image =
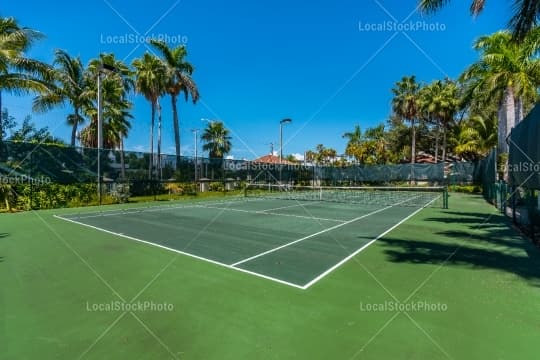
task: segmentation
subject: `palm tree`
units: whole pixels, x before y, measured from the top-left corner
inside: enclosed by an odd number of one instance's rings
[[[352,132],[348,132],[344,133],[342,137],[348,140],[345,151],[345,154],[348,156],[353,157],[354,149],[355,147],[359,146],[362,140],[362,134],[360,126],[357,124]]]
[[[474,48],[481,52],[480,59],[469,67],[462,75],[461,79],[465,85],[465,102],[470,103],[478,98],[488,99],[487,103],[496,101],[498,108],[498,149],[501,154],[509,151],[506,141],[508,135],[517,122],[521,121],[524,111],[524,103],[534,102],[538,97],[537,89],[540,84],[540,59],[536,56],[540,39],[540,28],[535,28],[525,36],[521,43],[514,43],[510,33],[506,31],[501,31],[488,36],[481,37],[474,43]]]
[[[497,119],[496,115],[485,117],[476,114],[461,124],[459,131],[458,140],[455,150],[457,154],[471,160],[478,160],[488,154],[497,144]]]
[[[71,139],[71,146],[75,146],[78,125],[84,123],[84,118],[81,113],[83,106],[87,105],[91,100],[87,95],[86,88],[86,84],[85,70],[80,57],[71,57],[65,50],[56,50],[54,64],[55,68],[54,75],[54,85],[47,91],[39,95],[34,99],[33,106],[33,110],[39,112],[43,112],[51,109],[56,106],[62,106],[69,103],[73,109],[73,113],[67,116],[67,123],[72,126]]]
[[[104,81],[102,86],[103,98],[103,143],[105,148],[110,149],[123,148],[123,138],[127,136],[131,125],[130,121],[133,117],[129,111],[132,107],[131,103],[122,97],[123,91],[121,87],[116,83],[112,81]],[[97,116],[98,111],[97,107],[93,104],[84,109],[84,113],[91,119],[90,124],[81,131],[80,135],[82,146],[94,148],[97,148]]]
[[[305,157],[307,162],[316,163],[317,163],[317,155],[314,151],[310,150],[308,150],[307,152],[306,150]]]
[[[460,89],[455,81],[446,78],[442,83],[442,88],[440,100],[437,104],[439,121],[443,131],[443,143],[442,158],[443,164],[446,160],[447,148],[447,135],[450,128],[454,123],[455,117],[461,105],[460,97]]]
[[[193,65],[184,60],[187,54],[186,46],[179,46],[175,48],[169,48],[165,42],[156,40],[149,41],[160,53],[167,70],[167,76],[165,90],[170,96],[173,114],[173,128],[175,137],[176,163],[178,168],[180,161],[181,150],[179,116],[178,114],[177,103],[178,96],[184,92],[186,102],[190,96],[194,105],[199,100],[199,92],[196,84],[191,76],[194,70]]]
[[[128,99],[128,95],[134,88],[133,73],[124,62],[115,58],[114,54],[107,53],[103,53],[96,59],[92,59],[89,63],[88,68],[85,74],[86,80],[86,95],[93,101],[86,103],[85,113],[92,119],[92,123],[89,127],[95,127],[97,132],[97,77],[101,73],[103,123],[110,125],[110,129],[118,129],[118,131],[109,134],[108,138],[106,138],[107,132],[104,133],[104,142],[110,148],[118,148],[123,141],[123,137],[127,137],[127,132],[131,126],[129,119],[133,118],[128,111],[132,108],[132,104]],[[114,69],[114,71],[102,71],[104,65]],[[96,137],[88,140],[91,143],[96,141]]]
[[[232,144],[231,143],[231,138],[229,135],[229,130],[225,128],[223,122],[219,121],[213,121],[208,124],[200,138],[204,141],[203,150],[209,152],[209,158],[223,159],[225,155],[231,151]]]
[[[514,5],[515,11],[509,22],[512,29],[514,38],[522,40],[526,37],[527,33],[535,27],[537,18],[540,14],[540,0],[514,0]],[[440,10],[449,0],[420,0],[420,8],[424,11],[430,13]],[[478,15],[483,11],[485,4],[485,0],[472,0],[470,8],[471,13],[474,17]]]
[[[335,149],[331,148],[324,148],[324,149],[321,154],[322,155],[325,162],[328,163],[334,163],[337,157],[337,152]]]
[[[375,164],[385,164],[389,159],[389,155],[387,150],[388,144],[386,137],[385,126],[384,124],[381,124],[372,128],[368,128],[365,132],[364,136],[365,142],[369,151],[363,151],[371,153],[372,160],[371,162]]]
[[[99,58],[91,60],[85,75],[87,79],[87,92],[89,97],[94,100],[85,109],[85,113],[91,120],[90,124],[80,133],[81,141],[85,146],[93,147],[97,147],[97,122],[98,112],[96,100],[97,98],[97,77],[101,74],[102,91],[103,131],[103,143],[106,148],[120,150],[121,171],[122,179],[125,179],[124,140],[128,135],[133,117],[130,113],[133,104],[128,100],[128,94],[134,89],[133,73],[124,62],[115,58],[114,54],[106,53],[101,53]],[[101,71],[104,65],[114,69],[114,71]]]
[[[2,110],[2,91],[6,91],[10,93],[27,93],[31,91],[42,92],[46,91],[48,88],[51,72],[50,66],[36,60],[25,57],[25,53],[35,42],[44,36],[40,33],[27,27],[20,27],[14,18],[6,18],[0,17],[0,113]],[[2,121],[0,117],[0,135],[2,132]]]
[[[448,79],[443,80],[445,81],[437,80],[426,86],[420,90],[420,96],[419,107],[425,118],[432,121],[436,126],[436,133],[435,158],[437,159],[438,155],[439,137],[440,128],[442,128],[443,139],[442,154],[442,161],[446,162],[447,138],[447,132],[454,119],[460,104],[458,93],[458,87],[456,83]]]
[[[103,113],[104,122],[102,127],[104,147],[110,149],[119,149],[120,153],[121,171],[122,179],[125,179],[124,141],[128,135],[131,125],[130,121],[133,117],[129,111],[132,105],[131,103],[120,98],[113,100],[109,96],[108,106],[105,106]],[[81,143],[86,147],[97,148],[97,109],[92,107],[85,111],[91,119],[91,123],[80,132]]]
[[[439,95],[441,92],[441,81],[437,80],[421,88],[419,94],[419,110],[422,117],[426,124],[430,124],[434,126],[435,138],[435,146],[434,153],[435,161],[437,164],[438,160],[440,135],[440,130],[441,126],[439,117],[435,114],[435,107],[438,102]]]
[[[147,51],[141,59],[134,60],[132,64],[135,69],[135,84],[137,92],[141,93],[151,104],[150,148],[149,175],[149,179],[152,177],[153,161],[153,151],[154,132],[156,111],[159,112],[159,118],[161,118],[161,108],[159,104],[159,98],[165,93],[166,77],[166,68],[163,62],[155,56],[150,54]],[[158,158],[160,157],[159,140],[158,141]]]
[[[415,164],[416,148],[416,128],[415,124],[419,112],[418,109],[420,85],[416,81],[415,75],[408,77],[403,77],[401,81],[397,82],[395,86],[392,90],[394,97],[392,101],[393,112],[402,119],[410,122],[411,124],[412,139],[411,148],[411,163]]]

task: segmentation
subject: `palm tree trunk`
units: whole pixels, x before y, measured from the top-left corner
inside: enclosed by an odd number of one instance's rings
[[[151,108],[151,118],[150,139],[150,147],[149,168],[149,172],[148,176],[150,181],[152,179],[153,161],[153,143],[155,116],[156,107],[156,103],[152,101]]]
[[[125,160],[124,147],[123,134],[120,134],[120,152],[121,170],[121,174],[122,180],[125,180],[126,176],[125,171]]]
[[[498,114],[498,144],[497,153],[507,153],[507,145],[505,139],[506,130],[507,124],[505,107],[505,103],[504,98],[499,105]]]
[[[447,131],[446,126],[443,125],[442,130],[443,128],[443,145],[442,154],[442,158],[443,166],[446,162],[446,158],[447,140]]]
[[[515,123],[516,125],[522,121],[524,117],[523,100],[521,96],[520,96],[515,99],[515,110],[516,108]]]
[[[175,139],[176,162],[176,169],[178,170],[179,168],[181,151],[180,142],[180,137],[179,118],[177,108],[177,96],[175,95],[171,95],[171,99],[173,114],[173,123]]]
[[[437,119],[436,126],[436,134],[435,153],[435,163],[438,163],[439,144],[440,134],[440,123]]]
[[[162,123],[162,119],[161,106],[158,99],[157,105],[158,119],[158,126],[157,153],[157,168],[159,176],[159,179],[162,180],[162,174],[161,153],[161,143]]]
[[[78,123],[79,115],[79,110],[77,109],[75,109],[75,120],[72,128],[71,139],[71,147],[75,147],[76,143],[76,139]]]
[[[506,102],[505,106],[507,115],[506,114],[507,120],[507,125],[505,137],[506,140],[506,138],[514,127],[516,123],[516,106],[515,102],[514,91],[512,87],[508,87],[506,91]]]
[[[413,164],[415,163],[416,147],[416,132],[415,123],[414,119],[411,119],[412,136],[411,155],[411,163]]]
[[[498,136],[499,146],[499,153],[508,153],[508,144],[506,143],[506,139],[512,129],[515,125],[516,121],[516,109],[514,99],[514,91],[512,87],[508,87],[504,93],[502,102],[501,107],[499,110],[499,132]]]

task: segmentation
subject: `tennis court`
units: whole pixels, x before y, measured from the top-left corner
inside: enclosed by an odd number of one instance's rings
[[[68,221],[133,240],[164,248],[233,269],[302,289],[310,287],[382,236],[398,226],[423,208],[439,203],[444,194],[439,191],[397,190],[379,189],[323,188],[282,189],[270,191],[257,188],[247,197],[239,197],[224,201],[210,201],[157,207],[71,214],[57,217]]]

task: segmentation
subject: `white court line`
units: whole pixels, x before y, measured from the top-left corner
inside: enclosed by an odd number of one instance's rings
[[[303,207],[315,204],[318,204],[322,202],[318,201],[312,202],[314,201],[307,203],[303,204],[299,204],[291,205],[275,208],[260,210],[260,212],[265,212],[279,210],[296,207],[300,207],[299,206]]]
[[[257,214],[271,216],[276,216],[289,217],[306,219],[326,221],[337,222],[342,224],[346,222],[346,220],[333,219],[327,218],[321,218],[309,216],[290,214],[275,213],[267,212],[270,210],[265,210],[257,211],[241,209],[229,208],[225,208],[210,206],[200,206],[201,208],[214,209],[226,211],[240,212],[250,214]]]
[[[388,209],[399,204],[391,205],[386,207],[358,217],[342,223],[331,227],[310,235],[306,236],[302,238],[285,244],[280,246],[258,254],[248,258],[242,260],[231,265],[234,267],[246,262],[250,261],[274,252],[297,243],[308,239],[322,234],[328,232],[370,216]]]
[[[327,270],[312,280],[301,288],[305,290],[332,272],[355,256],[375,242],[399,226],[435,201],[439,199],[439,197],[427,203],[427,204],[413,212],[413,213],[404,218],[396,224],[391,227],[363,246]]]
[[[262,274],[234,266],[239,263],[230,265],[182,251],[171,248],[158,244],[143,240],[123,234],[114,232],[57,215],[52,215],[56,218],[107,233],[160,248],[184,255],[193,258],[227,268],[269,280],[299,289],[305,290],[326,276],[365,249],[379,239],[412,217],[439,198],[437,197],[402,220],[350,255],[345,258],[305,285],[300,285]],[[409,199],[365,215],[355,219],[350,220],[348,223],[356,221],[360,219],[382,211],[410,200]],[[346,224],[344,223],[322,231],[324,232],[332,230]],[[313,234],[308,237],[312,237],[317,234]],[[266,253],[277,250],[273,249]],[[281,248],[292,244],[287,244]],[[243,259],[241,262],[248,261]],[[303,239],[294,241],[298,242]]]
[[[236,268],[230,265],[213,260],[202,257],[175,249],[158,244],[147,241],[123,234],[111,231],[91,225],[80,222],[57,215],[52,215],[56,218],[73,223],[87,227],[110,234],[114,235],[160,248],[184,255],[190,257],[207,262],[227,268],[245,273],[262,278],[300,289],[304,289],[302,286],[269,276],[247,270],[239,268]]]
[[[129,208],[109,210],[105,210],[102,212],[91,212],[85,214],[91,214],[93,215],[86,215],[83,213],[74,213],[63,215],[61,217],[74,217],[78,219],[82,219],[91,218],[124,215],[132,213],[148,212],[165,211],[179,209],[189,208],[204,207],[204,204],[219,205],[223,205],[241,203],[245,201],[261,201],[259,200],[241,200],[244,198],[240,198],[236,200],[225,200],[215,201],[203,203],[204,202],[199,203],[187,204],[175,206],[173,205],[166,205],[146,207]],[[103,213],[108,212],[105,214]]]

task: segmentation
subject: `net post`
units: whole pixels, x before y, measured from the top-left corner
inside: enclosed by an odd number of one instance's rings
[[[445,186],[443,189],[443,207],[444,209],[448,209],[449,194],[448,187],[449,186]]]

